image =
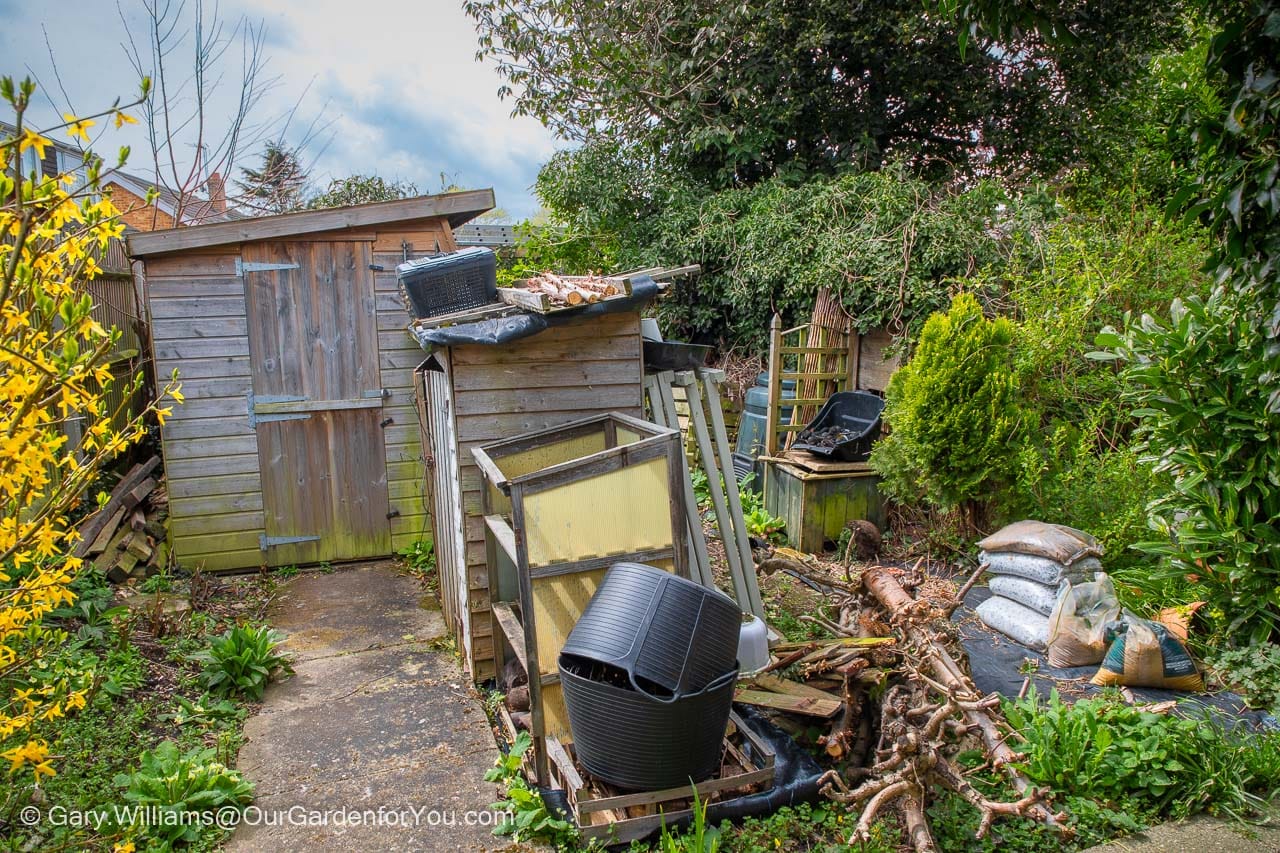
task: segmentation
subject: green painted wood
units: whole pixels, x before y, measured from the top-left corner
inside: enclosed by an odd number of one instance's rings
[[[880,527],[884,526],[884,510],[878,489],[879,477],[861,470],[847,475],[831,474],[815,475],[790,465],[771,463],[766,466],[765,506],[768,511],[784,520],[789,545],[806,553],[821,553],[828,544],[837,542],[847,521],[865,518]]]

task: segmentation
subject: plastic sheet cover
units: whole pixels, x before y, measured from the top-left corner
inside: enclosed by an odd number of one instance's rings
[[[632,293],[624,298],[614,298],[594,303],[580,309],[549,314],[525,313],[445,327],[424,329],[411,327],[410,331],[425,349],[464,345],[502,345],[535,335],[551,327],[610,314],[637,310],[656,298],[660,291],[657,283],[647,276],[638,276],[632,280]]]

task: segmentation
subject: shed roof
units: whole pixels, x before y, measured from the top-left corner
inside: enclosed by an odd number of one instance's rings
[[[433,195],[344,207],[250,218],[134,234],[127,237],[130,256],[139,258],[168,253],[252,241],[292,237],[347,228],[359,228],[438,217],[447,218],[451,226],[460,226],[495,206],[493,189],[482,189]]]

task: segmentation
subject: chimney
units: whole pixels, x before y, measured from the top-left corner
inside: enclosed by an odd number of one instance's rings
[[[224,213],[227,208],[227,203],[225,191],[225,183],[219,172],[213,172],[209,177],[207,183],[208,198],[212,212],[217,213]]]

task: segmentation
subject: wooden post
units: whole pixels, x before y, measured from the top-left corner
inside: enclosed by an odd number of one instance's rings
[[[782,322],[779,314],[775,313],[770,325],[769,375],[768,398],[766,414],[766,429],[764,455],[773,456],[778,453],[778,429],[780,414],[781,390],[781,332]]]
[[[530,711],[530,726],[533,743],[536,784],[547,788],[550,780],[545,738],[545,714],[541,695],[542,677],[537,646],[537,628],[534,613],[534,601],[526,538],[522,488],[519,484],[513,484],[510,490],[512,525],[516,545],[517,571],[521,604],[521,614],[524,630],[526,671],[529,691]]]
[[[715,374],[723,379],[723,371],[700,371],[706,392],[705,404],[710,416],[712,432],[720,466],[725,473],[725,483],[730,511],[730,519],[734,526],[735,537],[743,569],[743,582],[748,598],[744,609],[763,620],[765,616],[740,498],[737,480],[721,407],[719,388]],[[726,550],[734,546],[730,542],[725,542]]]
[[[692,548],[692,565],[691,576],[699,583],[708,588],[715,588],[714,578],[711,571],[710,562],[696,499],[690,479],[688,460],[683,451],[683,441],[678,443],[680,474],[683,481],[680,488],[684,495],[684,508],[687,521],[686,525]],[[671,388],[671,371],[645,375],[644,387],[648,397],[651,415],[654,423],[679,431],[679,423]]]
[[[847,359],[848,371],[847,390],[852,391],[860,389],[860,375],[861,335],[851,323],[848,338],[848,352]]]

